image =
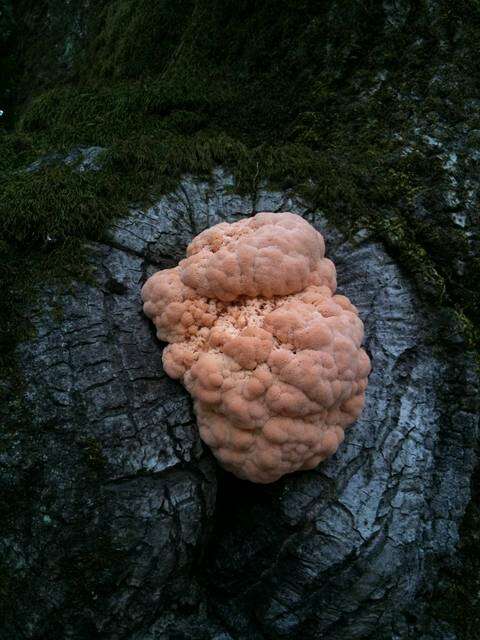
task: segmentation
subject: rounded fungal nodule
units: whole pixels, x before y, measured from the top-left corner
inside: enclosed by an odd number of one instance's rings
[[[162,270],[150,277],[142,288],[143,311],[155,324],[158,338],[169,343],[162,353],[165,372],[173,378],[181,380],[192,396],[201,438],[210,447],[222,466],[241,478],[260,483],[270,483],[291,472],[313,468],[334,453],[344,438],[344,429],[356,420],[362,410],[371,364],[368,356],[362,348],[363,326],[356,309],[344,295],[335,295],[336,273],[333,262],[326,257],[323,236],[300,216],[289,212],[262,212],[232,224],[221,223],[203,231],[188,245],[186,257],[175,268]]]

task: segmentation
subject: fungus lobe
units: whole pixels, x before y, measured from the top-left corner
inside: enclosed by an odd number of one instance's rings
[[[371,360],[362,348],[363,326],[356,309],[345,296],[335,295],[336,273],[334,265],[325,255],[323,236],[300,216],[289,212],[276,213],[262,212],[250,218],[233,223],[219,223],[196,236],[187,248],[187,257],[174,268],[159,271],[147,280],[142,290],[145,314],[155,323],[158,338],[169,343],[163,352],[164,369],[170,377],[181,380],[192,396],[201,438],[210,447],[222,466],[239,477],[255,482],[268,483],[296,470],[313,468],[336,451],[343,439],[345,428],[356,420],[362,410]]]

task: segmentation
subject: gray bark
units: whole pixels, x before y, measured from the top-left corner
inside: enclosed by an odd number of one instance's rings
[[[472,401],[477,390],[473,364],[460,344],[445,350],[436,339],[434,314],[422,305],[412,285],[380,244],[373,242],[365,231],[349,242],[320,215],[284,194],[261,191],[255,202],[231,193],[232,179],[219,169],[208,184],[187,176],[177,191],[147,211],[134,211],[112,229],[106,241],[89,246],[93,281],[73,283],[68,292],[48,285],[31,311],[32,338],[17,348],[26,408],[13,399],[5,412],[6,429],[0,454],[7,503],[14,504],[0,546],[10,606],[6,606],[0,638],[96,638],[146,640],[173,638],[346,640],[373,637],[415,637],[415,623],[403,615],[429,586],[442,559],[455,553],[460,522],[470,495],[476,417]],[[141,309],[139,289],[150,273],[177,263],[192,237],[209,225],[250,215],[255,210],[292,210],[302,214],[325,235],[328,255],[337,265],[339,288],[356,305],[365,324],[366,346],[373,363],[365,410],[334,457],[311,472],[295,473],[267,487],[241,481],[221,470],[199,440],[189,395],[163,373],[161,347]],[[450,630],[433,624],[435,638],[455,638]]]

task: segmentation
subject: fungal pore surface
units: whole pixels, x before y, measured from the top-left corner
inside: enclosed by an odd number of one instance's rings
[[[169,343],[163,352],[164,369],[170,377],[181,380],[192,396],[201,438],[211,449],[223,467],[241,478],[255,482],[268,483],[297,470],[312,469],[335,452],[343,439],[345,428],[356,420],[362,410],[371,360],[362,348],[363,326],[356,309],[344,295],[335,295],[336,275],[334,264],[325,255],[323,236],[300,216],[289,212],[278,213],[262,212],[232,224],[221,223],[202,232],[188,245],[187,256],[175,268],[159,271],[147,280],[142,290],[145,314],[155,323],[158,338]]]

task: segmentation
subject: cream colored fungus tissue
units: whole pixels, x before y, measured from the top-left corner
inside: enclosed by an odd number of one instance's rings
[[[371,360],[362,348],[363,326],[356,309],[345,296],[335,295],[336,275],[334,264],[326,257],[323,236],[297,214],[262,212],[233,224],[221,223],[200,233],[188,246],[187,255],[175,268],[159,271],[147,280],[142,290],[145,314],[155,323],[158,339],[171,343],[163,351],[164,369],[170,377],[181,380],[193,397],[200,434],[224,468],[241,478],[260,483],[271,483],[287,473],[313,468],[336,451],[343,439],[345,428],[356,420],[362,410]]]

